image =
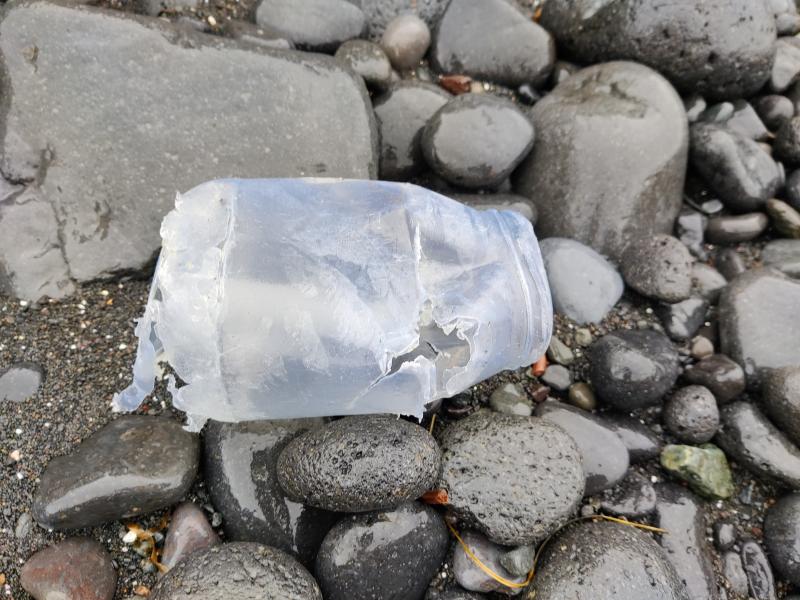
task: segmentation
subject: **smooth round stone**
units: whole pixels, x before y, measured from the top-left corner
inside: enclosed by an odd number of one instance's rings
[[[600,499],[600,509],[604,514],[608,514],[625,517],[629,519],[642,519],[654,511],[656,503],[656,495],[654,487],[648,478],[632,470],[621,483],[611,490],[607,491]]]
[[[421,133],[425,125],[435,113],[451,99],[451,95],[435,85],[423,82],[411,81],[402,81],[392,85],[389,91],[374,100],[374,109],[380,133],[381,142],[379,171],[381,179],[390,180],[406,180],[421,170],[425,165],[420,145]]]
[[[387,415],[368,415],[345,418],[306,432],[291,440],[279,456],[277,466],[277,479],[290,499],[327,510],[347,512],[357,512],[396,507],[406,501],[415,499],[433,487],[439,473],[441,454],[435,440],[425,429],[415,424]]]
[[[530,221],[535,224],[538,212],[535,205],[530,199],[514,194],[497,193],[485,194],[475,194],[455,193],[448,196],[471,207],[480,210],[512,210],[517,212]]]
[[[719,426],[719,413],[715,398],[711,391],[701,385],[691,385],[678,389],[665,403],[662,415],[665,427],[680,440],[689,444],[698,444],[710,441],[715,434]]]
[[[617,261],[631,239],[671,232],[682,203],[688,143],[687,122],[682,102],[668,82],[649,68],[633,63],[614,62],[589,67],[566,79],[531,109],[537,140],[531,153],[513,175],[515,191],[535,200],[540,214],[536,228],[541,238],[558,237],[574,239]],[[639,149],[654,138],[660,142],[651,152],[643,153]]]
[[[775,53],[776,30],[774,18],[761,1],[754,3],[748,0],[711,0],[691,9],[683,2],[659,5],[657,10],[648,0],[623,0],[586,6],[567,2],[549,2],[544,5],[540,23],[554,35],[562,48],[581,62],[597,62],[621,59],[632,60],[659,69],[680,91],[693,92],[712,98],[742,98],[756,93],[769,78]]]
[[[774,196],[781,183],[781,175],[778,165],[757,143],[738,132],[718,125],[699,123],[692,126],[690,130],[690,163],[729,209],[736,212],[756,211],[762,208],[766,200]],[[710,234],[707,229],[706,239]]]
[[[336,51],[335,57],[345,64],[362,77],[368,86],[378,89],[383,89],[389,86],[391,78],[391,65],[387,56],[381,47],[374,43],[364,40],[350,40],[343,43]]]
[[[592,248],[574,240],[563,238],[548,238],[539,242],[544,264],[548,277],[555,311],[566,316],[580,324],[601,321],[619,300],[624,290],[622,278],[612,264]]]
[[[329,531],[320,548],[316,562],[316,572],[325,600],[369,600],[377,598],[398,598],[421,599],[431,579],[438,570],[447,552],[450,542],[449,534],[442,518],[433,508],[417,503],[408,503],[392,510],[346,516]]]
[[[741,215],[729,216],[720,216],[711,218],[708,223],[705,234],[708,242],[716,244],[735,244],[750,241],[756,238],[764,232],[769,224],[769,218],[762,212],[754,212]]]
[[[698,335],[692,338],[690,346],[690,354],[694,359],[701,360],[711,356],[715,353],[715,348],[713,343],[710,339],[703,335]]]
[[[674,476],[686,482],[692,490],[704,497],[711,499],[726,499],[732,496],[734,488],[731,471],[724,453],[717,447],[712,444],[703,444],[699,447],[686,445],[666,445],[662,451],[660,461],[663,468]]]
[[[785,496],[767,510],[764,522],[764,541],[771,563],[780,576],[796,586],[800,585],[800,494],[793,493]]]
[[[364,33],[366,26],[365,15],[359,7],[345,0],[261,0],[256,11],[256,21],[259,25],[268,26],[284,36],[299,48],[324,52],[333,52],[343,42],[359,37]]]
[[[219,538],[208,522],[202,509],[189,501],[178,506],[172,514],[169,527],[165,541],[160,562],[169,569],[191,553],[211,547],[219,543]]]
[[[741,255],[733,248],[721,248],[716,256],[716,265],[722,275],[728,280],[731,280],[748,269]]]
[[[667,337],[653,330],[621,330],[607,334],[592,344],[587,352],[590,363],[590,376],[595,391],[605,403],[620,410],[630,410],[657,404],[672,387],[679,375],[678,354]]]
[[[796,165],[800,162],[800,118],[795,117],[785,122],[778,130],[773,141],[773,150],[777,158],[789,164]],[[800,53],[800,49],[796,50]]]
[[[125,415],[111,422],[79,444],[71,454],[53,459],[46,467],[34,497],[32,512],[37,522],[46,527],[65,529],[93,526],[128,517],[138,516],[172,505],[181,499],[194,481],[199,463],[199,437],[184,430],[180,423],[166,418],[136,415]]]
[[[83,600],[111,600],[115,597],[117,576],[110,556],[103,546],[94,540],[86,538],[69,538],[37,552],[27,560],[20,570],[20,583],[23,589],[36,600],[78,599]]]
[[[800,278],[800,240],[773,240],[765,245],[762,251],[761,257],[764,265],[773,267],[791,277]]]
[[[743,543],[740,550],[740,554],[744,570],[747,577],[748,586],[753,598],[766,599],[772,600],[777,598],[777,592],[773,575],[769,560],[760,545],[751,539]]]
[[[665,330],[672,340],[683,341],[692,337],[703,324],[709,304],[703,298],[691,297],[683,301],[672,304],[660,304],[655,311],[660,318]]]
[[[33,363],[22,362],[11,365],[0,374],[0,401],[21,402],[36,395],[44,377],[44,373],[41,367]]]
[[[643,462],[658,456],[662,445],[661,438],[638,420],[622,415],[608,414],[604,416],[607,426],[618,435],[628,450],[631,463]]]
[[[533,405],[519,385],[508,383],[493,391],[489,399],[489,406],[498,413],[521,416],[531,416],[533,409]]]
[[[320,426],[325,422],[321,419],[299,419],[295,420],[269,420],[232,423],[208,422],[204,441],[204,471],[206,484],[213,503],[223,516],[223,527],[228,540],[257,542],[294,553],[306,567],[312,565],[320,544],[325,534],[338,519],[339,515],[289,500],[279,485],[277,475],[278,456],[292,438],[311,428]]]
[[[625,477],[629,464],[629,457],[627,449],[615,432],[606,426],[601,418],[587,412],[556,401],[547,401],[538,405],[535,412],[537,416],[560,427],[569,434],[578,446],[586,479],[585,494],[592,495],[617,484]]]
[[[785,185],[786,198],[789,204],[795,208],[800,210],[800,168],[792,172],[787,178]]]
[[[768,95],[760,97],[755,103],[755,108],[765,125],[771,130],[776,130],[784,123],[793,117],[795,112],[794,105],[791,100],[785,96],[777,95]]]
[[[381,46],[394,67],[401,71],[410,69],[417,66],[427,51],[431,40],[431,34],[427,24],[418,16],[411,14],[405,14],[396,17],[390,21],[385,30],[381,39]]]
[[[551,388],[558,391],[566,391],[572,383],[572,377],[569,369],[563,366],[555,364],[556,365],[549,365],[545,371],[540,377],[540,380],[545,384]]]
[[[682,589],[686,590],[687,598],[693,600],[718,600],[717,585],[711,555],[711,549],[706,539],[706,530],[703,506],[692,493],[677,485],[669,483],[655,485],[657,498],[656,511],[656,525],[668,531],[668,535],[659,536],[659,542],[683,584]]]
[[[152,589],[149,597],[153,600],[193,600],[200,596],[205,600],[229,600],[234,599],[279,598],[283,600],[322,600],[322,595],[313,577],[298,561],[285,552],[271,547],[249,542],[233,542],[219,545],[195,553],[190,560],[181,561],[162,577]]]
[[[718,550],[723,551],[731,549],[737,541],[736,527],[731,521],[718,521],[713,526],[714,543]]]
[[[511,595],[517,595],[520,590],[510,588],[491,577],[482,569],[478,566],[474,560],[466,554],[461,544],[456,544],[453,559],[453,574],[457,583],[467,590],[486,593],[494,591]],[[461,533],[462,539],[476,557],[486,566],[502,578],[520,584],[524,582],[527,574],[516,576],[505,569],[500,562],[506,549],[492,542],[480,533],[469,531]]]
[[[707,388],[711,391],[718,403],[723,404],[728,403],[744,393],[746,385],[744,371],[738,364],[723,354],[715,354],[686,367],[683,376],[686,382]]]
[[[487,95],[463,94],[453,99],[437,111],[424,128],[421,140],[423,155],[433,170],[450,183],[468,188],[494,187],[500,184],[529,152],[534,143],[534,125],[512,102],[499,97]]]
[[[791,238],[800,239],[800,213],[794,208],[787,203],[777,199],[769,199],[766,204],[767,211],[771,219],[774,228],[782,235]]]
[[[688,121],[692,123],[696,122],[707,107],[707,103],[701,95],[697,94],[691,94],[684,98],[684,104]]]
[[[800,366],[786,367],[767,371],[762,381],[761,405],[766,415],[796,444],[800,444]]]
[[[737,401],[723,407],[720,411],[721,425],[715,441],[725,452],[729,456],[744,466],[754,474],[769,480],[779,482],[795,489],[800,489],[800,450],[781,432],[753,405],[747,402]]]
[[[764,268],[746,272],[731,282],[721,294],[719,306],[719,331],[722,353],[729,356],[743,367],[749,384],[757,384],[760,369],[800,365],[800,321],[797,310],[800,305],[800,281],[793,280],[772,269]]]
[[[513,5],[503,0],[453,0],[448,5],[435,31],[431,54],[432,63],[436,69],[444,73],[455,73],[468,75],[476,79],[496,82],[511,87],[516,87],[526,83],[538,86],[545,82],[552,69],[555,58],[555,45],[549,33],[534,21],[524,15]]]
[[[621,600],[690,600],[674,570],[653,538],[632,527],[601,521],[597,522],[585,522],[569,527],[546,547],[531,587],[536,590],[536,600],[596,600],[602,598]]]
[[[568,390],[568,400],[570,404],[582,410],[589,411],[593,411],[596,407],[596,399],[591,386],[584,382],[578,382],[571,385]]]
[[[585,481],[580,452],[572,438],[561,428],[540,418],[507,416],[482,410],[450,425],[444,431],[440,440],[443,452],[442,473],[439,487],[448,490],[450,507],[468,527],[478,529],[494,542],[507,545],[524,545],[540,541],[569,519],[576,510],[584,492]]]
[[[500,563],[511,575],[519,577],[527,577],[533,565],[535,557],[536,547],[531,544],[526,546],[519,546],[509,551],[505,551],[500,558]]]
[[[692,282],[694,290],[707,300],[715,304],[722,290],[727,284],[727,279],[715,268],[707,264],[700,262],[695,262],[692,266]]]

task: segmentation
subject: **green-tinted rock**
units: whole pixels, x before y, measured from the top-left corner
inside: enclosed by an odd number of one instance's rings
[[[800,213],[787,203],[777,199],[769,199],[766,204],[767,211],[772,219],[772,223],[776,230],[786,237],[800,239]]]
[[[730,469],[724,452],[712,444],[704,444],[698,447],[685,445],[666,445],[661,454],[661,465],[674,476],[688,483],[691,488],[700,495],[710,498],[724,499],[730,497],[734,491]]]

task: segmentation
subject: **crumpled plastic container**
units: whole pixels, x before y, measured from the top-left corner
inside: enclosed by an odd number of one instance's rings
[[[431,191],[410,184],[336,179],[229,180],[207,182],[180,196],[161,226],[163,245],[146,309],[135,330],[139,343],[132,385],[113,398],[116,410],[134,410],[153,389],[160,362],[167,362],[186,385],[169,384],[174,406],[189,414],[189,428],[198,429],[208,419],[234,421],[374,413],[421,415],[426,404],[453,395],[502,370],[531,364],[545,352],[552,330],[552,304],[538,245],[530,222],[514,211],[478,211]]]

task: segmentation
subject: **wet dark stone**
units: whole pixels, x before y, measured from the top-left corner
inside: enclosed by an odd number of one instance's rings
[[[716,303],[722,290],[727,284],[726,278],[715,268],[705,263],[699,262],[695,262],[692,266],[692,283],[694,291],[710,302]]]
[[[658,456],[663,443],[659,437],[644,424],[633,418],[621,415],[608,414],[604,416],[607,424],[621,439],[629,452],[630,459],[632,463],[644,462]]]
[[[565,404],[550,400],[537,405],[535,415],[560,427],[570,435],[577,445],[581,455],[586,482],[584,494],[591,495],[614,486],[625,477],[629,464],[628,450],[614,431],[607,427],[601,417]]]
[[[671,388],[679,375],[678,358],[677,352],[667,337],[655,331],[649,330],[618,330],[601,337],[588,348],[587,353],[590,363],[590,374],[592,383],[596,392],[605,403],[619,410],[630,410],[657,404]]]
[[[691,11],[679,2],[654,7],[648,0],[625,0],[592,5],[590,10],[578,3],[549,2],[544,5],[540,23],[551,32],[568,54],[583,62],[597,62],[626,59],[645,64],[661,71],[680,91],[693,92],[712,98],[742,98],[756,93],[769,78],[775,53],[776,28],[773,16],[762,3],[754,3],[747,0],[709,0]]]
[[[794,105],[791,100],[785,96],[777,95],[767,95],[756,100],[755,105],[756,110],[766,126],[771,130],[776,130],[785,122],[792,118],[795,112]]]
[[[277,479],[289,499],[328,510],[350,512],[357,512],[396,507],[406,501],[415,499],[434,486],[441,465],[441,453],[433,437],[421,426],[387,415],[367,415],[345,418],[303,433],[291,440],[280,454],[277,464]]]
[[[647,67],[631,63],[608,63],[590,67],[565,80],[531,109],[537,140],[531,153],[514,174],[513,182],[517,192],[534,199],[540,214],[536,231],[543,237],[573,238],[618,261],[630,239],[671,232],[682,203],[688,141],[686,117],[682,101],[663,78]],[[639,152],[640,143],[657,138],[660,143],[648,153]]]
[[[585,522],[569,527],[548,545],[543,553],[532,587],[536,590],[536,600],[596,600],[600,599],[633,600],[690,600],[674,570],[653,538],[634,528],[602,521],[598,522]]]
[[[691,385],[679,389],[668,399],[664,406],[662,417],[665,427],[681,441],[690,444],[700,444],[710,441],[716,433],[719,426],[719,413],[715,397],[709,389],[699,385]]]
[[[494,542],[507,545],[523,545],[540,541],[570,518],[574,514],[583,495],[585,482],[580,452],[572,438],[561,428],[540,418],[503,415],[482,410],[447,427],[440,439],[443,452],[442,475],[438,487],[448,490],[450,508],[470,527],[480,530]]]
[[[210,422],[207,427],[204,446],[204,470],[206,483],[213,503],[222,514],[224,531],[228,540],[257,542],[294,553],[307,566],[312,565],[318,548],[325,534],[338,518],[335,514],[295,502],[287,498],[278,482],[276,468],[278,457],[288,442],[301,432],[322,425],[323,419],[305,419],[301,420],[260,421],[233,423]]]
[[[692,337],[702,325],[709,305],[707,301],[701,298],[691,297],[683,301],[672,304],[661,304],[657,306],[655,312],[660,318],[666,332],[673,340],[684,341]]]
[[[411,600],[421,600],[433,575],[438,571],[450,544],[449,534],[441,516],[430,507],[416,503],[408,503],[392,510],[346,516],[329,531],[322,544],[316,562],[316,573],[326,600],[369,600],[377,598],[407,598]]]
[[[12,365],[0,373],[0,401],[21,402],[35,395],[42,383],[44,376],[44,371],[40,366],[34,363],[24,362],[20,362]]]
[[[608,514],[625,517],[629,519],[642,519],[654,511],[656,502],[656,495],[654,487],[647,477],[632,470],[620,484],[612,490],[608,490],[600,499],[600,509],[604,514]]]
[[[534,143],[534,124],[511,102],[498,96],[463,94],[453,99],[435,113],[423,130],[421,141],[423,153],[427,162],[435,172],[452,184],[470,188],[495,187],[508,177],[511,172],[528,153]]]
[[[800,322],[797,309],[800,304],[800,282],[789,278],[774,269],[763,268],[749,271],[737,277],[726,287],[720,297],[718,322],[722,353],[729,356],[743,367],[749,385],[757,384],[761,369],[795,365],[800,365]]]
[[[778,165],[756,142],[737,132],[718,125],[699,123],[690,127],[690,162],[711,188],[729,209],[738,212],[756,211],[763,207],[766,200],[774,196],[780,184],[781,177]],[[705,237],[710,240],[708,228]]]
[[[94,540],[86,538],[69,538],[38,551],[27,560],[20,570],[20,585],[36,600],[74,599],[79,600],[111,600],[115,597],[117,576],[110,556],[103,546]]]
[[[194,600],[200,596],[205,600],[229,600],[233,599],[252,600],[264,598],[279,598],[283,600],[322,600],[322,595],[313,577],[297,560],[281,550],[249,542],[232,542],[219,545],[195,553],[190,560],[183,560],[175,566],[151,589],[150,600]]]
[[[568,402],[577,408],[586,411],[593,411],[596,407],[596,398],[591,386],[584,382],[578,382],[571,385],[568,390]]]
[[[773,144],[773,150],[777,158],[789,164],[796,165],[800,162],[800,118],[794,117],[783,123],[777,132]],[[797,50],[800,54],[800,49]]]
[[[761,257],[764,265],[772,267],[791,277],[800,278],[800,240],[774,240],[769,242],[763,247]]]
[[[767,509],[764,525],[764,541],[771,563],[781,578],[786,579],[795,586],[800,585],[800,494],[794,493],[780,498],[776,504]]]
[[[645,296],[666,302],[677,302],[687,299],[691,292],[691,267],[693,260],[687,248],[677,239],[668,235],[660,234],[635,240],[629,244],[622,256],[622,274],[627,285]]]
[[[729,119],[725,123],[726,127],[735,130],[749,138],[758,141],[763,141],[769,136],[769,132],[750,103],[744,100],[738,100],[733,103],[733,113]]]
[[[795,170],[788,176],[784,185],[787,202],[796,209],[800,209],[800,169]]]
[[[715,438],[715,442],[731,458],[740,463],[754,474],[769,480],[781,483],[793,489],[800,489],[800,450],[795,446],[752,404],[741,401],[736,401],[720,409],[721,422],[719,431]]]
[[[729,521],[719,521],[714,524],[713,532],[714,534],[714,543],[718,550],[723,551],[731,549],[734,545],[736,543],[737,537],[735,525]]]
[[[334,56],[341,61],[362,77],[367,85],[378,90],[388,87],[391,79],[392,68],[388,58],[382,48],[377,44],[364,40],[350,40],[340,45]]]
[[[793,443],[800,444],[800,366],[786,367],[767,371],[763,378],[761,398],[761,406],[765,413],[778,428],[782,430]]]
[[[669,535],[660,536],[659,541],[678,576],[683,581],[690,600],[715,600],[719,599],[709,547],[705,535],[705,527],[702,506],[695,496],[678,485],[666,483],[656,485],[657,502],[656,507],[656,525],[669,531]]]
[[[777,199],[769,199],[766,204],[767,213],[768,213],[774,230],[779,234],[786,237],[796,239],[800,239],[800,212],[787,203]]]
[[[683,377],[688,383],[704,386],[712,392],[718,403],[723,404],[727,403],[741,395],[745,390],[746,385],[744,371],[738,364],[723,354],[715,354],[686,367]]]
[[[706,230],[706,238],[708,242],[716,244],[735,244],[752,240],[762,234],[769,224],[769,219],[762,211],[733,216],[719,216],[710,219]]]
[[[485,571],[480,568],[472,558],[468,556],[460,544],[456,544],[453,559],[453,574],[456,581],[467,590],[486,593],[496,591],[502,593],[519,593],[519,589],[513,590],[488,575]],[[507,550],[503,547],[495,544],[479,533],[471,531],[461,533],[462,539],[476,557],[486,566],[501,577],[519,584],[525,581],[527,572],[516,576],[505,569],[501,562],[503,555]]]
[[[747,270],[745,263],[740,254],[731,248],[724,248],[717,254],[716,263],[717,267],[722,275],[729,281],[733,279],[738,275]]]
[[[738,553],[729,551],[724,553],[722,557],[723,574],[729,585],[731,590],[738,596],[742,596],[746,597],[748,594],[748,580],[742,564],[742,559]]]
[[[356,5],[345,0],[261,0],[256,11],[256,22],[261,25],[269,26],[282,34],[299,48],[325,52],[332,52],[345,41],[360,37],[365,32],[366,26],[365,15]]]
[[[165,541],[160,562],[169,569],[191,553],[211,547],[219,543],[219,538],[208,522],[202,509],[189,501],[178,506],[171,516],[169,527]]]
[[[575,240],[551,237],[540,242],[540,247],[550,286],[555,311],[568,317],[581,324],[601,321],[613,307],[622,295],[624,288],[622,278],[613,265],[595,250]]]
[[[439,87],[429,83],[413,81],[402,81],[392,85],[388,92],[375,99],[374,107],[381,138],[380,165],[380,178],[387,180],[405,180],[419,172],[425,165],[420,146],[421,133],[425,125],[437,110],[443,106],[450,100],[451,96]]]
[[[524,15],[512,4],[503,0],[451,0],[436,29],[430,54],[433,66],[440,72],[468,75],[480,80],[487,80],[513,87],[528,83],[538,86],[544,83],[549,75],[555,59],[555,45],[549,33],[534,21]]]
[[[139,516],[176,503],[187,492],[194,480],[199,463],[199,436],[184,431],[179,422],[162,417],[127,415],[114,420],[80,443],[71,454],[52,459],[43,473],[34,497],[32,514],[41,525],[58,529],[78,528],[97,525],[127,517]]]
[[[757,600],[777,600],[775,584],[771,568],[768,559],[761,547],[757,542],[750,540],[743,543],[741,547],[740,554],[743,566],[747,579],[751,597]]]

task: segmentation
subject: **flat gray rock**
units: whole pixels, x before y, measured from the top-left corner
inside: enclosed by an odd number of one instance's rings
[[[44,377],[43,369],[38,365],[34,363],[21,362],[13,364],[6,369],[0,372],[0,402],[4,401],[21,402],[35,395],[38,391]]]
[[[141,270],[151,263],[160,243],[159,228],[162,217],[174,204],[175,195],[213,178],[327,176],[370,178],[377,174],[377,135],[363,82],[332,59],[308,54],[274,50],[232,40],[189,32],[159,20],[88,7],[25,0],[6,5],[0,26],[0,50],[5,66],[2,83],[3,107],[0,113],[0,172],[6,179],[26,182],[25,188],[0,207],[0,285],[21,297],[62,296],[72,291],[74,282]]]
[[[262,0],[256,11],[256,23],[273,28],[299,47],[310,50],[328,52],[334,51],[343,42],[360,37],[366,31],[366,21],[364,13],[353,3],[343,0]]]
[[[515,172],[513,180],[516,191],[535,200],[539,213],[537,232],[543,237],[564,237],[578,240],[614,260],[619,259],[626,244],[633,239],[671,231],[681,206],[688,148],[688,125],[683,103],[671,85],[656,72],[644,66],[625,61],[592,66],[563,81],[547,96],[535,104],[531,111],[537,138],[532,151]]]

